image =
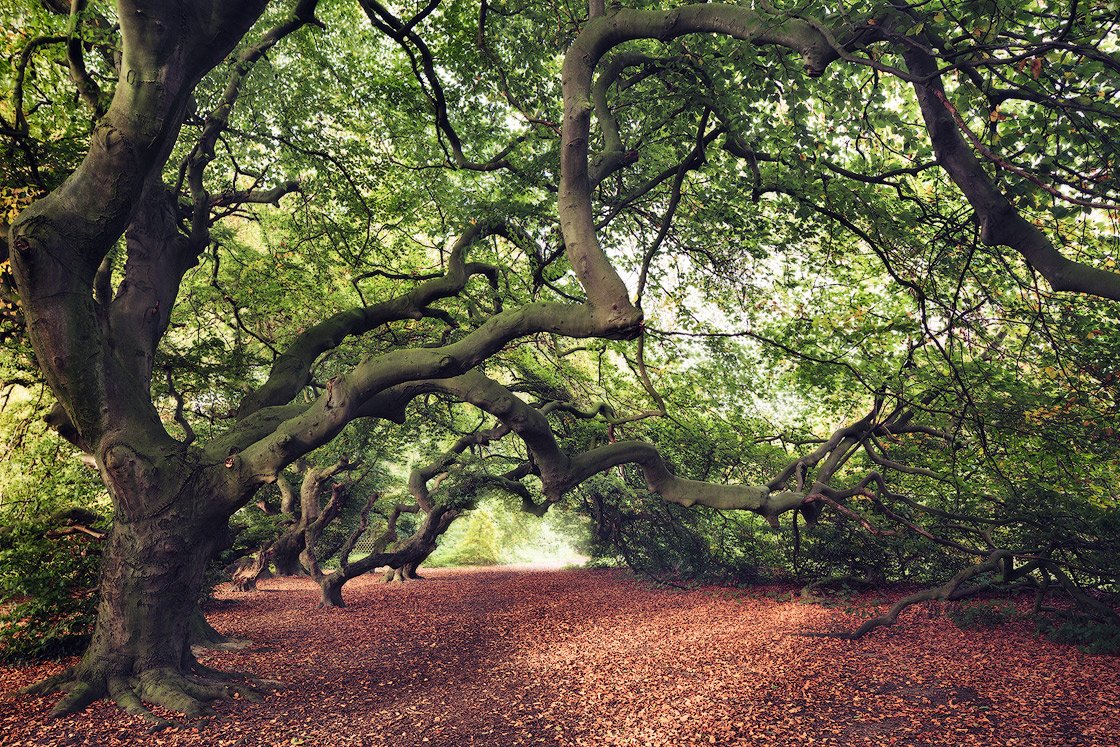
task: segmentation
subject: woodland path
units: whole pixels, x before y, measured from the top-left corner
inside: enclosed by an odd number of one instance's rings
[[[858,642],[797,637],[792,632],[852,628],[859,620],[840,609],[773,599],[773,589],[657,589],[618,570],[457,569],[432,571],[424,582],[387,586],[368,576],[346,585],[347,610],[317,610],[315,590],[307,580],[271,580],[253,595],[218,594],[235,604],[221,604],[209,614],[219,630],[255,641],[249,650],[206,655],[205,663],[281,679],[287,686],[258,704],[240,700],[218,705],[218,716],[189,723],[182,729],[149,734],[142,723],[101,702],[82,715],[49,721],[50,698],[0,698],[0,745],[205,745],[209,747],[375,745],[391,746],[636,745],[966,745],[1040,747],[1120,746],[1120,659],[1085,654],[1038,639],[1027,622],[1014,622],[991,631],[959,631],[946,617],[912,609],[894,629],[879,631]],[[8,692],[60,668],[53,664],[21,669],[0,668],[0,692]]]

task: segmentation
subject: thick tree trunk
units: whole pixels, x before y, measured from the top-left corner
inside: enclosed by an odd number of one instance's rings
[[[121,41],[120,78],[109,108],[91,133],[88,153],[60,186],[22,211],[10,229],[11,264],[36,361],[73,428],[73,438],[95,457],[115,506],[114,526],[105,547],[97,624],[89,647],[77,666],[33,689],[67,691],[54,714],[70,713],[107,694],[129,712],[165,724],[142,705],[143,700],[193,715],[205,710],[204,701],[228,695],[228,688],[195,662],[190,651],[191,622],[213,551],[227,538],[227,519],[253,486],[231,471],[236,462],[215,464],[187,446],[194,439],[188,423],[185,442],[169,435],[151,396],[152,367],[160,339],[166,331],[182,279],[208,242],[209,196],[197,203],[190,237],[178,230],[179,205],[158,178],[193,102],[195,85],[234,48],[267,7],[267,1],[158,3],[120,0],[117,5]],[[243,56],[224,105],[231,106],[245,68],[278,40],[311,20],[314,4],[301,3],[293,17]],[[106,261],[126,230],[127,262],[115,295]],[[205,158],[192,165],[192,178],[201,179]]]
[[[274,543],[271,553],[271,558],[275,571],[275,576],[308,576],[308,571],[300,561],[300,557],[305,548],[305,543],[303,526],[301,523],[295,530],[289,530]]]
[[[418,574],[418,566],[427,558],[426,554],[425,557],[408,563],[402,568],[405,578],[409,580],[415,580],[423,578]]]
[[[424,578],[418,572],[419,568],[437,548],[435,541],[433,541],[417,551],[417,555],[403,564],[400,570],[402,575],[405,580],[415,580]]]
[[[319,580],[321,591],[320,608],[340,608],[345,606],[341,592],[344,585],[347,579],[343,574],[337,572],[331,574],[322,576]]]
[[[404,557],[399,566],[392,566],[388,568],[383,578],[383,583],[404,583],[408,581],[422,579],[418,572],[419,566],[435,551],[437,547],[434,536],[429,543],[419,544],[404,549]]]
[[[201,591],[205,568],[217,544],[214,537],[222,532],[221,522],[205,523],[180,515],[180,511],[170,510],[165,514],[132,523],[116,521],[105,556],[98,630],[90,647],[95,648],[101,643],[119,653],[134,646],[160,648],[172,656],[181,652],[191,613]]]
[[[197,664],[190,649],[197,629],[197,606],[204,584],[207,565],[226,534],[225,516],[207,516],[198,509],[204,502],[185,497],[180,489],[160,491],[176,498],[150,516],[129,520],[118,511],[104,553],[97,620],[91,642],[77,666],[28,690],[35,692],[63,690],[68,694],[55,706],[54,715],[76,712],[95,699],[108,696],[129,712],[163,724],[142,703],[157,704],[193,717],[208,712],[207,701],[230,696],[231,690],[224,677]],[[159,505],[148,495],[142,499],[146,505]]]
[[[257,591],[257,582],[264,575],[270,555],[268,546],[264,546],[251,557],[243,557],[237,562],[231,576],[230,582],[234,589],[241,592]]]
[[[189,526],[189,522],[159,518],[133,524],[115,523],[105,555],[97,623],[92,641],[76,672],[81,678],[108,683],[112,677],[142,675],[146,672],[180,672],[188,658],[190,620],[202,588],[206,566],[213,553],[215,527]]]

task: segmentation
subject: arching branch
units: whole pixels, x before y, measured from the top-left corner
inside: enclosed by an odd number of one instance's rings
[[[903,598],[892,605],[886,613],[867,620],[854,631],[849,633],[813,633],[801,634],[812,637],[830,637],[857,640],[877,628],[893,625],[901,613],[913,605],[928,601],[948,601],[962,598],[969,595],[970,589],[961,587],[967,582],[976,577],[988,573],[994,573],[998,571],[1002,562],[1012,554],[1008,551],[1000,549],[993,552],[982,562],[964,569],[943,585],[935,588],[921,591]]]
[[[917,78],[913,86],[938,162],[961,191],[975,211],[981,227],[981,237],[988,245],[1009,247],[1017,252],[1047,279],[1054,290],[1086,293],[1113,300],[1120,300],[1120,275],[1066,257],[1039,228],[1023,217],[984,170],[963,135],[943,86],[935,58],[917,45],[903,45],[902,54],[910,70]]]
[[[473,275],[483,274],[496,283],[497,268],[477,263],[468,263],[465,258],[467,250],[485,237],[503,232],[502,226],[479,223],[469,228],[457,241],[449,254],[446,273],[426,280],[407,293],[374,305],[341,312],[311,327],[295,338],[274,362],[268,378],[259,388],[243,399],[236,416],[240,420],[265,407],[283,405],[290,401],[309,381],[313,364],[324,353],[340,344],[345,338],[365,333],[392,321],[422,318],[425,309],[438,300],[459,294]]]

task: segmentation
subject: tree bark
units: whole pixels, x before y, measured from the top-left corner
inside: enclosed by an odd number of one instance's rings
[[[231,687],[214,673],[203,674],[191,651],[198,602],[203,589],[207,565],[227,532],[225,515],[208,515],[198,510],[201,501],[182,495],[191,485],[177,482],[161,491],[166,508],[137,517],[118,512],[104,552],[100,600],[94,634],[80,662],[70,670],[30,689],[34,691],[66,690],[67,694],[54,708],[53,716],[75,712],[99,697],[110,696],[126,711],[162,723],[140,701],[157,704],[193,717],[208,712],[207,701],[229,696]],[[119,497],[126,503],[152,505],[151,494],[144,497]]]
[[[127,712],[164,724],[142,704],[142,700],[193,716],[206,711],[206,701],[230,695],[226,678],[197,664],[190,650],[192,622],[212,554],[227,537],[227,518],[253,496],[231,470],[235,463],[206,459],[200,451],[180,441],[168,434],[151,396],[151,366],[183,276],[206,243],[178,235],[178,207],[158,178],[194,100],[195,87],[237,44],[265,10],[267,0],[167,2],[117,1],[121,42],[120,75],[110,107],[98,121],[82,162],[60,186],[22,211],[10,228],[9,256],[36,361],[61,406],[75,441],[94,457],[114,504],[114,524],[105,548],[98,615],[91,643],[77,666],[34,687],[34,691],[66,690],[54,714],[73,713],[98,698],[109,695]],[[236,70],[225,104],[230,107],[247,65],[285,35],[313,20],[314,0],[299,3],[293,16],[270,31]],[[128,227],[127,258],[115,300],[102,267]]]
[[[288,530],[273,544],[271,554],[276,576],[305,576],[309,574],[300,561],[300,557],[304,550],[304,527],[302,522],[294,528]]]
[[[427,552],[422,557],[408,563],[402,568],[405,578],[409,580],[416,580],[424,578],[418,572],[419,567],[430,555],[436,547],[432,546],[431,550]]]
[[[237,591],[244,592],[257,591],[257,583],[264,574],[267,567],[270,555],[268,546],[264,546],[252,556],[245,557],[239,560],[235,569],[231,574],[231,584]]]
[[[344,575],[336,572],[325,576],[321,576],[319,580],[321,591],[320,608],[341,608],[346,606],[342,596],[342,588],[347,579]]]
[[[362,523],[343,547],[340,568],[332,573],[324,574],[318,570],[317,563],[313,563],[312,574],[320,586],[322,592],[319,607],[345,607],[341,593],[343,586],[351,579],[384,566],[390,567],[384,579],[386,583],[396,580],[402,582],[410,578],[417,578],[416,569],[435,549],[437,540],[460,514],[459,510],[435,505],[415,533],[393,550],[386,549],[396,540],[396,521],[402,511],[408,511],[411,507],[398,504],[390,515],[387,528],[378,538],[372,553],[358,561],[351,563],[347,560],[356,540],[366,527],[366,516],[375,499],[371,499],[363,513]],[[309,558],[314,559],[314,552]]]

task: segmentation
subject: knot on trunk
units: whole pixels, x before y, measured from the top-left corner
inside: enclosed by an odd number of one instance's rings
[[[115,496],[123,502],[136,498],[140,488],[137,465],[140,460],[139,454],[127,444],[114,444],[105,449],[102,459],[108,480]]]

